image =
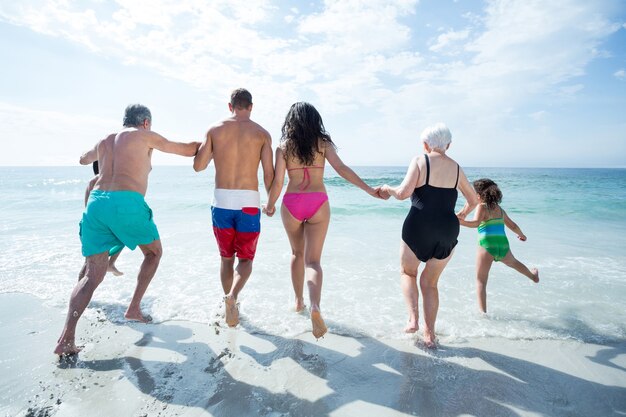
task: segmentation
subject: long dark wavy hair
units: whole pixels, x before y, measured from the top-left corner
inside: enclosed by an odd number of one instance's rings
[[[320,153],[319,144],[320,139],[327,144],[329,144],[336,148],[330,136],[325,130],[321,116],[314,106],[306,102],[296,102],[290,108],[286,116],[282,129],[281,142],[284,146],[286,156],[298,158],[305,166],[313,165],[315,159],[316,153]]]
[[[489,209],[494,209],[502,200],[503,195],[497,184],[493,180],[485,178],[477,180],[473,182],[473,186],[475,190],[480,197],[481,201],[486,204]]]

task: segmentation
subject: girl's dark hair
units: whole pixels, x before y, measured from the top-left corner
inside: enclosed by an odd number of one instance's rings
[[[296,157],[306,166],[314,164],[315,154],[320,152],[319,145],[320,140],[335,147],[330,136],[325,130],[321,116],[314,106],[309,103],[303,102],[297,102],[292,105],[287,114],[282,128],[281,141],[284,145],[286,156]]]
[[[481,201],[486,204],[489,209],[495,208],[502,200],[502,193],[497,184],[491,179],[483,178],[473,182],[473,186],[475,190],[480,197]]]

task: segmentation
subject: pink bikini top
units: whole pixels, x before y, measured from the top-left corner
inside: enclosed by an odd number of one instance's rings
[[[288,171],[299,170],[299,169],[303,170],[303,179],[298,188],[299,191],[303,191],[307,189],[310,184],[310,175],[308,169],[322,169],[325,167],[323,166],[307,166],[309,167],[305,167],[291,168],[286,170]]]

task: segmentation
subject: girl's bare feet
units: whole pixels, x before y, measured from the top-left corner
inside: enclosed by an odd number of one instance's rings
[[[323,319],[319,311],[311,311],[312,332],[315,338],[318,339],[324,336],[327,331],[327,328]]]
[[[539,276],[538,269],[536,268],[532,268],[531,271],[534,277],[532,278],[530,278],[533,282],[538,283],[539,281]]]

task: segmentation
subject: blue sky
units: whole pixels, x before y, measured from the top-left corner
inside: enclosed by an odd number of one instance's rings
[[[384,1],[330,0],[322,2],[203,0],[158,1],[154,0],[53,0],[41,1],[0,1],[0,51],[2,58],[0,85],[0,165],[76,165],[79,155],[107,134],[120,128],[124,106],[139,101],[152,109],[154,130],[175,141],[201,140],[209,125],[228,115],[227,103],[231,89],[245,87],[253,93],[253,118],[268,129],[277,145],[286,110],[294,101],[309,101],[317,107],[345,162],[356,165],[404,165],[422,149],[418,134],[427,126],[443,120],[454,135],[449,154],[464,166],[626,167],[626,2],[601,0]],[[154,164],[183,164],[191,162],[181,157],[156,155]]]

